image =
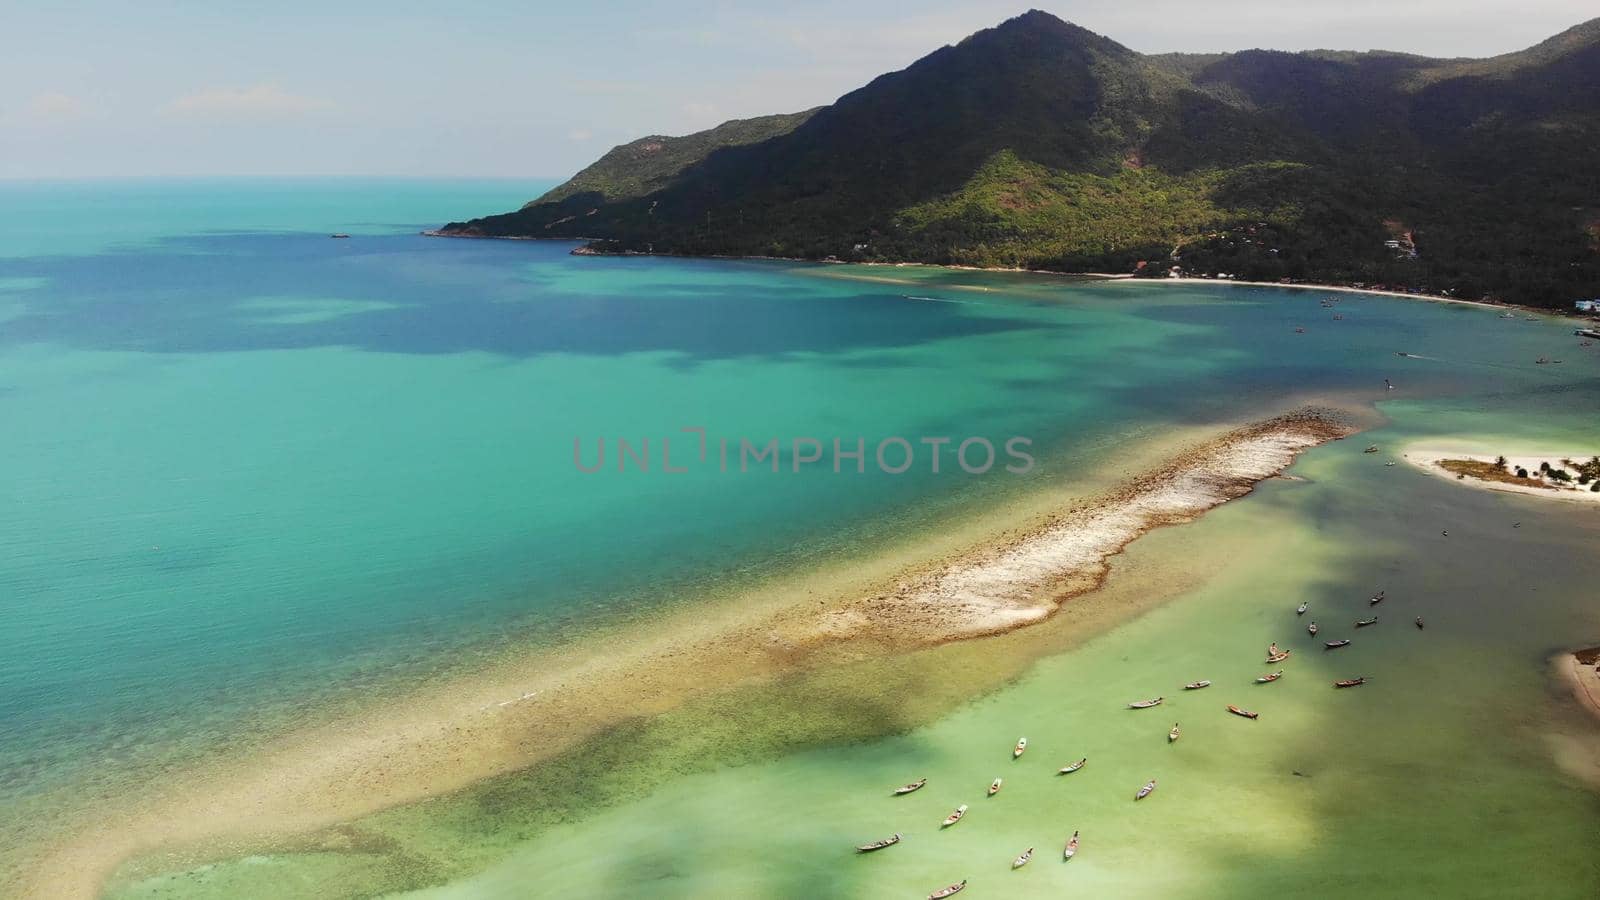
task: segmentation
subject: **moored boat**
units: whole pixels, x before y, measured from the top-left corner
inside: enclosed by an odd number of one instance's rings
[[[857,851],[863,853],[872,852],[886,848],[900,842],[902,838],[901,833],[895,833],[891,837],[858,846]]]
[[[1365,675],[1354,679],[1340,680],[1334,682],[1335,688],[1346,688],[1364,684],[1366,680]]]
[[[1022,854],[1017,857],[1013,862],[1013,868],[1019,868],[1030,861],[1034,852],[1034,848],[1030,847]]]
[[[1245,710],[1235,705],[1227,705],[1227,708],[1230,713],[1253,720],[1259,718],[1259,713],[1251,711]]]
[[[1364,627],[1376,624],[1379,619],[1375,616],[1362,620],[1357,620],[1355,623],[1355,628]]]
[[[1415,625],[1419,630],[1424,628],[1424,622],[1421,616],[1415,619]]]
[[[955,809],[952,813],[943,820],[942,827],[947,827],[952,825],[961,820],[968,810],[968,805],[962,804]]]
[[[923,778],[907,784],[895,789],[892,793],[897,796],[908,794],[916,791],[925,786],[927,782],[927,778]]]
[[[1309,606],[1308,602],[1302,602],[1297,608],[1297,615],[1303,615],[1307,611]]]
[[[1129,709],[1144,709],[1153,707],[1159,705],[1163,702],[1164,697],[1158,697],[1152,699],[1134,702],[1128,704]]]
[[[996,778],[991,783],[988,789],[988,796],[993,796],[1001,789],[1003,780],[1000,778]]]
[[[1144,799],[1154,791],[1157,783],[1155,779],[1152,779],[1136,793],[1136,801]]]
[[[1280,652],[1267,656],[1267,663],[1272,664],[1281,663],[1289,657],[1291,651],[1280,651]]]
[[[1086,757],[1074,763],[1064,767],[1059,770],[1058,774],[1069,774],[1077,771],[1085,765],[1086,761]]]
[[[1017,742],[1013,751],[1013,759],[1020,757],[1025,751],[1027,744],[1027,737],[1022,737]]]
[[[1184,686],[1184,690],[1193,690],[1202,689],[1208,687],[1213,683],[1209,680],[1202,680],[1189,683]]]
[[[1325,649],[1335,649],[1349,645],[1352,642],[1348,639],[1339,639],[1325,642]]]
[[[942,900],[962,891],[965,887],[967,882],[964,878],[961,882],[947,886],[931,893],[928,896],[928,900]]]
[[[1380,590],[1368,600],[1370,605],[1375,605],[1381,602],[1385,599],[1386,591]]]
[[[1255,683],[1260,684],[1270,683],[1280,679],[1285,672],[1281,671],[1261,675],[1255,679]]]
[[[1180,738],[1180,731],[1179,724],[1176,722],[1169,732],[1169,743],[1174,742]]]
[[[1320,629],[1317,623],[1313,621],[1308,626],[1308,634],[1312,636],[1316,635]]]
[[[1064,859],[1070,859],[1076,854],[1079,844],[1079,832],[1075,830],[1073,834],[1065,846],[1063,853]]]

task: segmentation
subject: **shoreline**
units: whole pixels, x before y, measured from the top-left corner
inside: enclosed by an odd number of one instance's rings
[[[1494,300],[1470,300],[1442,294],[1371,288],[1320,282],[1279,282],[1189,277],[1141,277],[1128,273],[1077,272],[1016,267],[989,267],[921,262],[822,260],[767,255],[693,254],[630,251],[625,253],[577,252],[580,248],[574,248],[573,254],[599,257],[700,259],[784,262],[823,266],[853,266],[895,268],[924,268],[954,271],[1024,274],[1082,279],[1104,282],[1141,284],[1225,285],[1290,289],[1377,296],[1455,304],[1503,311],[1512,310],[1585,322],[1590,319],[1575,316],[1568,309],[1539,307]],[[419,233],[423,237],[475,240],[542,241],[585,245],[601,239],[449,233],[430,228]]]
[[[1600,504],[1600,493],[1589,490],[1587,486],[1579,488],[1559,488],[1551,486],[1542,479],[1522,484],[1489,480],[1472,476],[1458,477],[1440,464],[1447,460],[1471,460],[1476,462],[1493,463],[1499,454],[1485,452],[1480,446],[1469,451],[1412,444],[1403,447],[1400,456],[1406,463],[1430,476],[1438,477],[1476,489],[1584,504]],[[1592,453],[1517,453],[1505,455],[1509,468],[1513,471],[1520,466],[1532,472],[1537,470],[1540,462],[1558,463],[1563,458],[1588,458]]]
[[[320,727],[272,745],[228,770],[177,787],[58,841],[30,871],[31,887],[64,896],[94,896],[124,862],[188,851],[211,857],[438,796],[551,759],[618,721],[671,709],[709,690],[816,666],[825,653],[884,654],[1014,630],[1038,622],[1105,581],[1108,559],[1149,530],[1192,520],[1282,471],[1302,451],[1356,430],[1323,411],[1286,415],[1238,428],[1187,449],[1120,487],[995,541],[992,537],[878,582],[886,587],[863,598],[858,576],[834,602],[813,597],[778,609],[699,610],[686,632],[639,645],[632,634],[611,635],[614,653],[599,653],[587,642],[470,681],[392,700],[369,719]]]

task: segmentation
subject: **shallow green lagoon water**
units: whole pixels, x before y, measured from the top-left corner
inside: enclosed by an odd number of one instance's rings
[[[709,589],[871,554],[876,549],[1027,493],[1080,478],[1174,427],[1239,421],[1297,396],[1382,397],[1381,378],[1402,389],[1386,405],[1391,429],[1371,437],[1388,445],[1406,436],[1481,432],[1594,444],[1600,364],[1557,323],[1498,320],[1490,311],[1364,297],[1344,297],[1335,323],[1312,292],[1095,283],[991,273],[574,256],[568,245],[447,241],[414,232],[534,189],[514,182],[139,183],[0,185],[0,199],[39,215],[10,217],[0,258],[0,805],[10,846],[62,811],[224,752],[244,752],[292,724],[596,624],[693,601]],[[1433,671],[1428,703],[1404,707],[1428,736],[1470,732],[1463,719],[1475,689],[1507,709],[1547,702],[1541,652],[1594,625],[1574,587],[1592,576],[1593,515],[1529,506],[1518,537],[1541,540],[1503,558],[1468,536],[1506,506],[1529,503],[1459,491],[1404,469],[1372,467],[1356,446],[1318,450],[1303,463],[1315,485],[1274,485],[1196,526],[1238,551],[1217,557],[1222,581],[1074,652],[1042,663],[1023,682],[891,742],[785,756],[784,720],[797,715],[870,731],[870,703],[832,706],[780,686],[755,691],[758,756],[773,759],[726,773],[702,745],[659,743],[652,764],[679,758],[684,778],[638,777],[620,763],[582,783],[641,784],[640,807],[614,806],[561,832],[519,805],[538,805],[538,778],[358,826],[401,836],[388,852],[256,858],[131,890],[270,895],[298,882],[312,893],[355,894],[467,875],[509,853],[503,871],[462,891],[547,873],[554,885],[786,894],[811,877],[827,891],[930,890],[944,876],[918,854],[973,866],[1037,842],[1041,857],[1017,878],[1039,879],[1064,821],[1025,812],[1043,801],[1023,780],[993,803],[1017,801],[1012,827],[981,828],[983,805],[948,838],[996,842],[952,850],[879,815],[880,782],[901,783],[910,740],[937,783],[988,779],[1021,729],[1036,743],[1021,766],[1043,762],[1081,729],[1110,757],[1094,842],[1129,854],[1192,847],[1168,861],[1180,871],[1242,874],[1266,828],[1203,847],[1200,835],[1161,832],[1162,840],[1120,841],[1114,800],[1153,751],[1116,707],[1141,679],[1180,682],[1225,646],[1245,671],[1268,636],[1265,621],[1306,591],[1361,597],[1375,578],[1396,588],[1427,560],[1458,560],[1435,604],[1485,585],[1482,614],[1427,633],[1431,647],[1372,661]],[[1041,463],[1031,477],[801,473],[582,474],[572,466],[572,438],[686,438],[680,428],[704,425],[715,436],[1030,436]],[[1593,823],[1592,796],[1560,779],[1532,728],[1489,733],[1500,794],[1554,811],[1543,834],[1558,849],[1576,821]],[[1246,746],[1281,779],[1279,754],[1343,734],[1311,678],[1272,687],[1310,691],[1319,701],[1256,723],[1277,739]],[[1221,791],[1218,749],[1198,719],[1174,751],[1196,768],[1181,771],[1156,804],[1188,810],[1180,821],[1205,822],[1217,795],[1182,790],[1182,772]],[[1360,822],[1332,797],[1314,797],[1309,813],[1296,781],[1254,787],[1303,832],[1302,855]],[[833,850],[886,828],[907,830],[908,842],[865,867]],[[675,857],[660,818],[677,812],[713,821],[711,832]],[[1455,797],[1462,769],[1393,769],[1434,794]],[[1356,794],[1399,807],[1401,777],[1363,779]],[[1395,818],[1419,829],[1493,825],[1481,817]],[[1051,711],[1041,723],[980,718],[1007,704]],[[1561,885],[1593,885],[1588,856],[1570,852]],[[1435,514],[1458,515],[1448,547],[1433,547]],[[696,732],[698,707],[665,724],[670,735]],[[1043,702],[1060,692],[1106,705],[1056,709]],[[1373,689],[1339,701],[1360,710],[1386,695]],[[1489,615],[1516,599],[1518,629]],[[1121,661],[1160,657],[1160,675]],[[960,801],[931,787],[912,802]],[[562,841],[594,839],[575,862]],[[1562,366],[1533,366],[1535,356],[1566,357]]]

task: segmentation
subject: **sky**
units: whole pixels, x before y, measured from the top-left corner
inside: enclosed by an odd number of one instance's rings
[[[567,176],[617,144],[648,134],[684,134],[733,118],[798,110],[829,102],[875,77],[1028,9],[1029,0],[812,0],[758,3],[709,0],[431,0],[279,0],[269,3],[96,0],[0,0],[0,178],[255,175]],[[1333,2],[1282,0],[1034,0],[1031,4],[1144,52],[1333,48],[1400,50],[1438,56],[1489,56],[1529,46],[1600,13],[1592,0],[1340,0]]]

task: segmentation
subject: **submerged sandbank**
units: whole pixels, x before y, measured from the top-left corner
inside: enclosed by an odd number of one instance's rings
[[[990,634],[1037,622],[1105,578],[1107,559],[1150,528],[1188,521],[1286,468],[1300,451],[1353,430],[1332,414],[1307,411],[1247,426],[1188,450],[1125,486],[1003,538],[953,552],[936,563],[882,578],[880,589],[835,596],[825,591],[779,609],[722,607],[660,641],[629,633],[602,644],[574,647],[456,683],[436,687],[373,710],[370,716],[308,730],[218,771],[183,778],[124,809],[108,809],[97,821],[57,845],[27,877],[24,895],[93,896],[118,864],[129,857],[189,846],[210,857],[247,849],[263,839],[307,831],[441,794],[554,757],[611,724],[675,707],[688,696],[811,663],[823,652],[857,644],[869,653]]]
[[[1401,454],[1403,460],[1428,474],[1446,478],[1457,483],[1480,489],[1528,495],[1548,499],[1600,504],[1600,492],[1591,491],[1592,484],[1564,483],[1545,477],[1531,477],[1540,471],[1541,462],[1562,467],[1564,459],[1588,460],[1594,453],[1526,453],[1496,454],[1478,445],[1466,451],[1449,447],[1412,445],[1405,447]],[[1487,465],[1479,467],[1492,478],[1468,471],[1467,467],[1450,465],[1454,460]],[[1504,474],[1494,474],[1495,465],[1502,456],[1505,460]],[[1516,478],[1514,474],[1519,468],[1530,472],[1530,478]]]

